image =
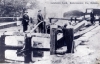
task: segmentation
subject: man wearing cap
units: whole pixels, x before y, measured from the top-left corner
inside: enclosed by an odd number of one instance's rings
[[[90,20],[92,25],[94,25],[95,19],[93,11],[90,13],[91,20],[90,18]]]
[[[40,11],[39,9],[37,17],[38,23],[42,22],[43,21],[44,21],[43,17],[41,13],[41,9]],[[39,28],[39,32],[42,33],[43,31],[43,23],[41,23],[38,28]]]
[[[23,28],[23,32],[27,31],[29,20],[29,16],[26,14],[29,12],[25,11],[22,18],[23,18],[22,22]]]

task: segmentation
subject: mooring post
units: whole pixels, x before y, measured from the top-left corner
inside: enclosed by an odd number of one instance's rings
[[[1,35],[0,40],[0,63],[4,63],[5,61],[5,35]]]
[[[55,28],[51,28],[50,31],[50,55],[54,55],[56,52],[56,47],[55,49],[56,46],[55,45],[57,41],[57,29]]]

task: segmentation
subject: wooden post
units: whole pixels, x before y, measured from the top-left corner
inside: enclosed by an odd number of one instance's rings
[[[54,55],[56,51],[55,46],[55,45],[57,41],[57,29],[55,28],[51,28],[50,33],[50,55]]]
[[[70,28],[69,31],[70,35],[70,39],[71,49],[71,53],[74,53],[74,40],[73,42],[74,38],[74,32],[72,28]]]
[[[46,22],[43,22],[43,33],[46,33]]]
[[[0,39],[0,63],[4,63],[5,61],[5,36],[3,34]]]
[[[44,7],[44,19],[46,19],[46,7]]]
[[[71,19],[71,23],[73,21],[73,17],[71,17],[70,21]]]
[[[49,18],[49,22],[52,23],[52,18]]]
[[[75,24],[77,20],[77,19],[75,16]]]
[[[73,33],[74,35],[73,30],[72,28],[68,29],[65,29],[66,34],[65,32],[64,35],[64,41],[66,42],[67,46],[67,53],[71,53],[74,52],[74,44],[73,39],[74,41],[74,37]]]
[[[25,54],[24,58],[24,62],[27,63],[31,62],[32,60],[31,55],[32,57],[31,52],[32,54],[31,49],[32,51],[31,42],[31,38],[33,37],[27,37],[27,33],[25,36],[25,48],[23,49],[27,50],[23,53]]]

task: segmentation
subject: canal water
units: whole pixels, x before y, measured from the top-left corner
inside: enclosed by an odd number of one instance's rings
[[[46,60],[49,59],[49,56],[50,56],[50,52],[40,52],[40,51],[35,51],[36,52],[33,51],[30,53],[31,54],[31,57],[30,56],[29,54],[28,57],[25,57],[24,54],[20,55],[19,56],[16,54],[17,50],[7,50],[5,51],[5,62],[14,63],[15,62],[16,63],[16,62],[23,62],[24,63],[24,62],[27,62],[27,60],[25,61],[25,59],[30,59],[29,61],[31,61],[31,59],[32,59],[33,62],[37,62],[37,61],[43,61],[43,60]],[[33,52],[35,53],[33,54]],[[33,55],[35,55],[33,56]],[[32,58],[30,59],[30,58]]]
[[[16,54],[21,51],[20,49],[14,50],[10,50],[12,49],[8,50],[5,50],[5,61],[9,63],[9,62],[12,63],[22,62],[22,63],[26,62],[27,63],[29,61],[38,62],[36,61],[41,61],[45,60],[50,59],[50,51],[44,51],[36,50],[34,51],[30,49],[28,52],[27,49],[24,53]],[[45,37],[32,37],[30,42],[27,42],[31,44],[31,47],[36,48],[41,48],[39,49],[43,48],[50,49],[50,38],[48,37],[49,38]],[[14,46],[16,47],[19,46],[17,47],[24,46],[25,42],[24,43],[25,39],[24,36],[5,36],[5,44],[8,46]],[[62,34],[60,34],[59,37],[57,35],[57,40],[59,40],[62,36]],[[26,52],[28,53],[25,53]]]
[[[21,63],[25,62],[28,63],[26,62],[31,61],[35,62],[44,60],[49,59],[50,53],[50,51],[42,51],[34,50],[36,51],[30,50],[25,52],[27,52],[27,55],[24,53],[17,54],[17,52],[21,51],[19,50],[5,50],[5,61],[7,62],[14,63],[19,62],[23,62]],[[32,37],[31,41],[32,43],[31,42],[32,47],[37,48],[45,48],[43,47],[47,48],[50,48],[50,38],[46,38],[36,37]],[[22,36],[6,36],[5,39],[5,44],[8,46],[23,46],[24,44],[24,37]]]

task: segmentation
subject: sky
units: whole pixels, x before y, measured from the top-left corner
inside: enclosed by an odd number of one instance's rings
[[[36,9],[36,11],[34,10],[37,14],[37,10],[41,9],[44,15],[45,13],[47,18],[52,17],[63,17],[63,13],[66,12],[74,10],[79,10],[83,12],[85,12],[87,8],[99,8],[100,10],[100,0],[36,0],[38,1],[37,5],[38,3],[39,8]],[[31,14],[31,13],[30,12],[30,14]]]

